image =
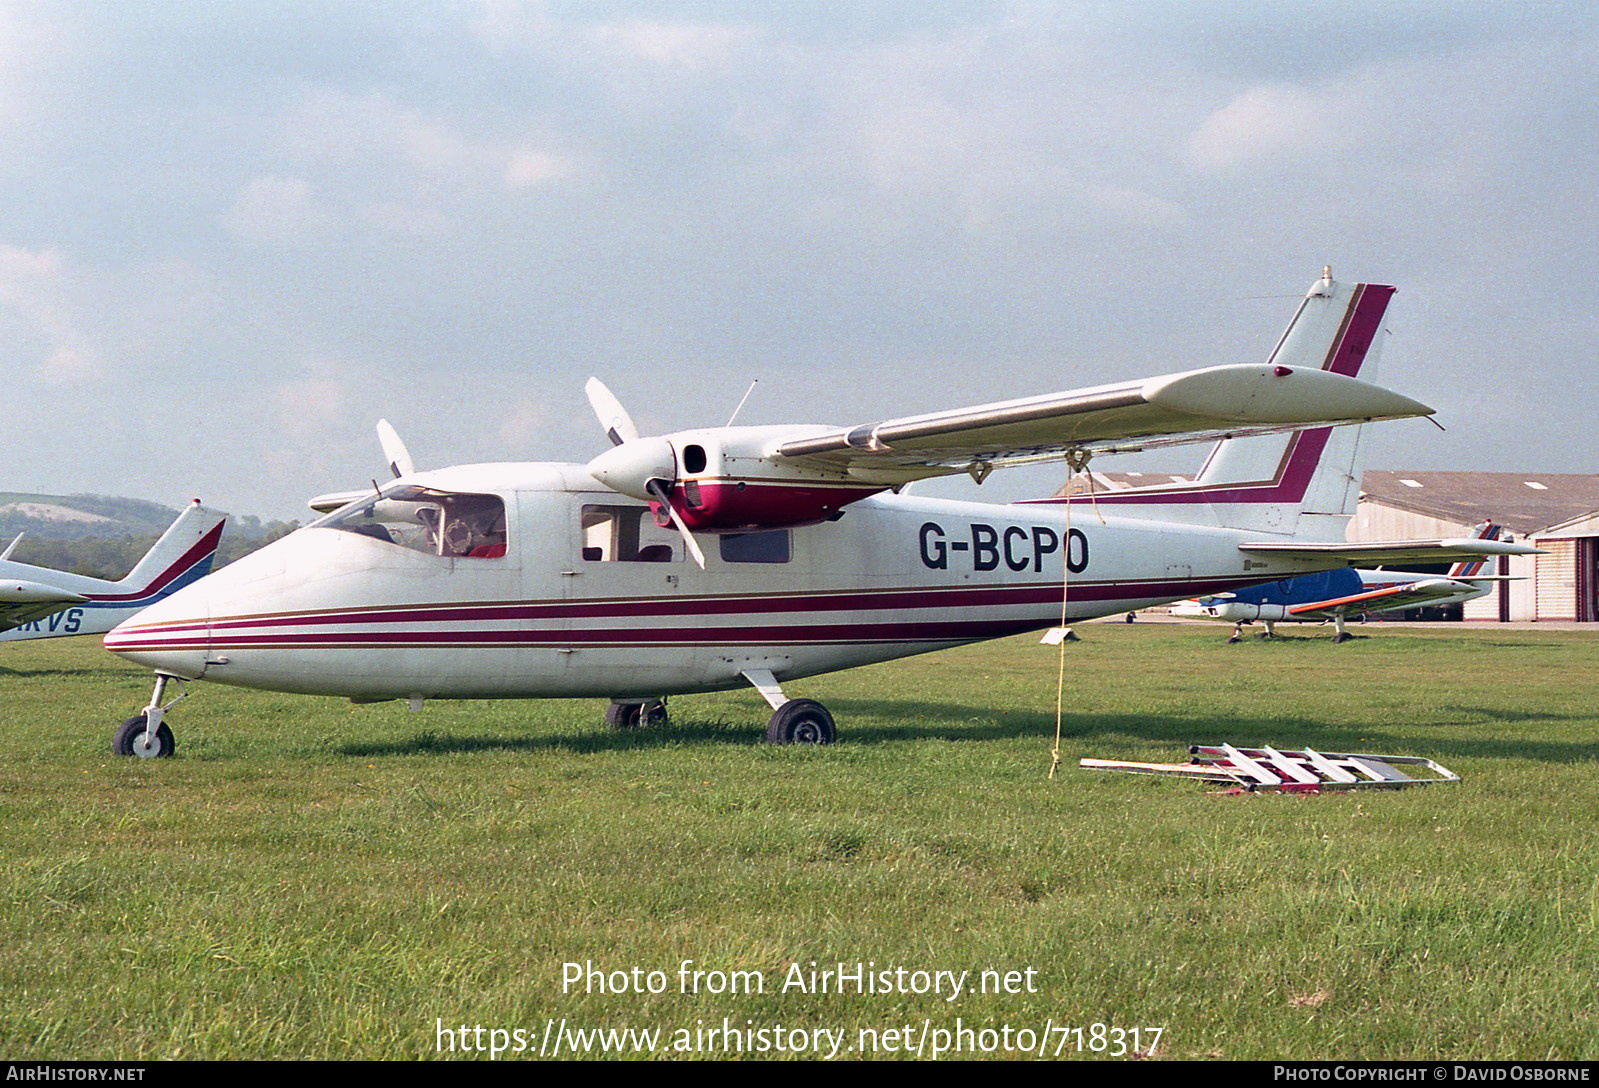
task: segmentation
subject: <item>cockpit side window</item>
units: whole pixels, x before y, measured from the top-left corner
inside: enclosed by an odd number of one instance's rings
[[[679,540],[675,530],[657,525],[645,506],[586,504],[581,509],[582,558],[586,561],[657,562],[680,562]]]
[[[330,528],[368,536],[427,554],[453,558],[490,559],[505,556],[507,545],[505,502],[497,495],[447,492],[415,485],[395,486],[348,505],[313,523],[312,527]]]

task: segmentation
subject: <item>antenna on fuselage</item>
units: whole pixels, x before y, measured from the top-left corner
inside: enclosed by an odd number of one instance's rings
[[[727,426],[731,427],[751,394],[758,383],[758,379],[752,379],[752,381],[730,417]]]

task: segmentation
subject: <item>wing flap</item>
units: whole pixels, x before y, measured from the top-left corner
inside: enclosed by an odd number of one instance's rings
[[[836,470],[923,466],[959,469],[975,463],[1010,464],[1054,455],[1069,449],[1127,450],[1240,435],[1430,414],[1432,408],[1367,382],[1315,369],[1246,364],[1201,369],[1148,379],[885,421],[784,442],[775,449],[776,459]]]

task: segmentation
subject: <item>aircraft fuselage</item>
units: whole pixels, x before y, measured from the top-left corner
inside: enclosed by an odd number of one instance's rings
[[[1237,550],[1243,531],[1086,516],[1059,505],[995,505],[886,494],[855,502],[832,522],[759,534],[703,535],[706,570],[684,560],[675,530],[654,526],[645,505],[598,486],[580,465],[508,464],[457,467],[407,478],[428,493],[504,504],[495,535],[468,555],[468,533],[446,548],[448,511],[417,516],[427,529],[415,547],[337,514],[254,553],[147,610],[106,637],[106,648],[166,675],[263,689],[365,698],[653,696],[740,687],[751,669],[786,680],[1052,626],[1061,621],[1063,573],[1068,621],[1110,614],[1316,570],[1310,561],[1249,557]]]

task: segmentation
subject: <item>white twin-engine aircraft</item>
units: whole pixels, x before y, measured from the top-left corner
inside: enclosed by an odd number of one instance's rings
[[[1432,561],[1527,550],[1481,540],[1365,546],[1339,543],[1357,488],[1350,474],[1359,428],[1328,431],[1335,424],[1429,414],[1431,408],[1353,377],[1376,346],[1392,287],[1336,284],[1324,273],[1265,364],[1224,366],[840,429],[826,426],[730,427],[644,437],[605,386],[591,380],[588,396],[614,446],[587,464],[481,464],[418,473],[390,427],[378,428],[396,480],[374,491],[312,501],[332,513],[120,625],[104,641],[108,649],[157,672],[150,705],[115,732],[116,753],[170,756],[168,682],[201,679],[277,691],[346,696],[357,702],[425,698],[610,697],[607,720],[618,727],[664,720],[664,696],[752,685],[773,707],[766,738],[774,743],[830,743],[835,722],[819,702],[785,697],[783,681],[1056,625],[1066,579],[1068,619],[1099,616],[1359,562]],[[1205,438],[1224,440],[1201,487],[1205,497],[1143,495],[1156,504],[1136,518],[1098,518],[1076,503],[980,504],[897,493],[909,481],[966,472],[979,482],[996,466],[1104,451],[1128,451]]]
[[[0,555],[0,642],[107,632],[145,607],[203,578],[209,572],[227,515],[204,507],[196,499],[185,509],[123,579],[112,581],[14,562],[9,558],[22,538],[20,534]]]

